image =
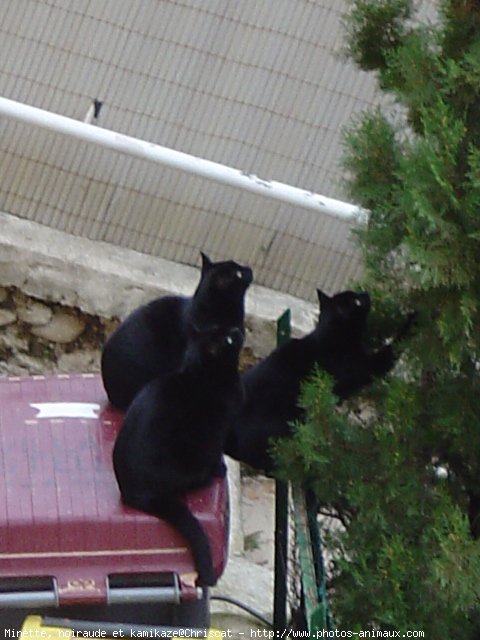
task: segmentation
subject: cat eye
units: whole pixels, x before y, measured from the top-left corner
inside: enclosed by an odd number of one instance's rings
[[[362,304],[361,300],[358,298],[356,298],[355,301],[355,305],[357,306],[361,306]]]
[[[241,271],[239,270],[237,270],[235,275],[236,275],[237,278],[242,279],[243,277],[243,275]]]
[[[227,344],[231,345],[233,344],[233,340],[231,336],[227,336],[226,339]]]

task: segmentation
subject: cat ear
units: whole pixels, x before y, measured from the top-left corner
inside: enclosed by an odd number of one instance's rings
[[[212,262],[208,256],[203,252],[201,250],[200,255],[201,253],[202,263],[202,273],[206,271],[212,266]]]
[[[320,311],[328,305],[328,303],[331,299],[329,296],[319,289],[316,289],[319,302]]]

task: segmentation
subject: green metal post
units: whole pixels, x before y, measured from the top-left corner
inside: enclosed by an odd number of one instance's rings
[[[288,483],[277,480],[275,484],[275,560],[273,625],[276,632],[282,633],[286,627],[287,621],[287,599],[288,525]],[[277,346],[283,345],[291,336],[291,312],[288,308],[277,321]]]

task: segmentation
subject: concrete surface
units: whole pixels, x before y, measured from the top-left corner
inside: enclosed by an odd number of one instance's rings
[[[228,563],[224,574],[217,585],[212,591],[212,595],[227,595],[235,598],[259,613],[270,622],[273,616],[274,556],[274,482],[262,476],[242,478],[238,485],[239,489],[238,501],[232,503],[233,510],[239,510],[238,515],[232,512],[232,536],[243,537],[244,547],[243,551],[231,546]],[[266,628],[260,620],[237,607],[214,599],[211,604],[212,626],[226,630],[230,629],[236,638],[242,639],[251,638],[250,631]],[[229,475],[232,461],[228,460]]]

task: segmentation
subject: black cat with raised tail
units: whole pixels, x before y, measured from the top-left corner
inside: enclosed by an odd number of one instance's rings
[[[298,403],[301,384],[313,371],[316,364],[334,378],[333,392],[341,399],[349,397],[377,377],[387,374],[392,368],[395,362],[394,344],[407,335],[413,320],[413,315],[408,316],[392,342],[375,351],[369,350],[362,340],[371,303],[369,294],[344,291],[331,297],[317,289],[320,311],[319,319],[315,329],[303,338],[293,338],[277,348],[267,357],[241,375],[246,398],[243,408],[228,435],[225,452],[232,457],[248,464],[254,468],[270,473],[274,467],[269,451],[271,438],[287,436],[291,434],[289,423],[301,417],[302,413]]]
[[[252,280],[252,270],[233,261],[212,262],[208,256],[202,252],[202,264],[200,281],[192,297],[165,296],[140,307],[130,314],[107,340],[102,351],[101,370],[104,387],[111,403],[120,410],[126,410],[139,390],[152,379],[165,376],[179,368],[187,345],[187,331],[192,324],[200,330],[214,325],[225,328],[236,327],[244,332],[244,299],[246,291]]]
[[[189,331],[189,343],[180,370],[165,377],[155,379],[146,385],[133,400],[126,414],[114,446],[113,459],[115,473],[124,504],[165,520],[180,531],[190,545],[197,569],[200,584],[210,586],[216,582],[209,541],[200,523],[190,511],[184,499],[187,492],[208,484],[214,476],[223,476],[225,472],[222,455],[227,430],[241,406],[243,395],[238,366],[239,355],[244,336],[239,328],[226,329],[216,327],[200,331],[193,327]]]

